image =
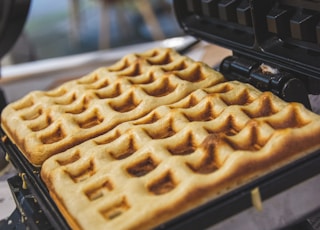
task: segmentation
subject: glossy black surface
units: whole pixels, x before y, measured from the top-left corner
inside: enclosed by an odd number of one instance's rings
[[[0,59],[10,50],[18,38],[21,33],[26,20],[27,19],[30,3],[31,0],[1,0],[0,3]]]
[[[181,27],[186,33],[209,42],[217,44],[232,50],[239,55],[262,62],[274,65],[285,71],[290,73],[303,82],[309,94],[320,94],[320,1],[300,0],[228,0],[174,0],[174,7],[177,19]]]

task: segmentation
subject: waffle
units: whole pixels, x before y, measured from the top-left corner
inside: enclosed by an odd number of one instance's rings
[[[268,92],[263,93],[248,85],[236,81],[220,83],[213,86],[197,90],[175,103],[159,106],[137,120],[124,122],[105,133],[46,160],[41,171],[41,175],[57,205],[73,229],[151,229],[196,207],[220,196],[286,164],[304,156],[320,147],[320,117],[297,103],[287,103]]]
[[[160,105],[174,103],[199,88],[204,88],[224,81],[223,76],[201,63],[196,62],[169,49],[155,49],[139,54],[129,54],[111,66],[100,68],[92,73],[79,79],[70,81],[53,90],[47,91],[33,91],[21,99],[7,106],[3,111],[1,117],[1,123],[2,127],[10,138],[33,165],[39,166],[49,157],[66,150],[89,139],[94,138],[108,131],[123,122],[141,117]]]

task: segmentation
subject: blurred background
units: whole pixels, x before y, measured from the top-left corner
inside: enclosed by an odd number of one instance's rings
[[[2,61],[2,65],[10,65],[45,59],[115,48],[118,47],[179,36],[183,34],[176,21],[173,10],[172,0],[74,0],[32,0],[28,17],[22,34],[11,51],[5,57]]]

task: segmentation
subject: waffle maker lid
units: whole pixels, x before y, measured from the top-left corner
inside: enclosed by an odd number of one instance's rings
[[[219,70],[230,80],[239,80],[253,85],[263,91],[267,90],[272,92],[287,101],[295,101],[303,103],[306,107],[310,108],[308,94],[320,94],[320,0],[212,0],[174,0],[174,8],[178,23],[185,32],[206,41],[220,45],[233,51],[233,56],[225,59],[221,64]]]

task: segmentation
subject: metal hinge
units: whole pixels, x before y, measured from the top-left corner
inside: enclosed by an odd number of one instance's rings
[[[309,102],[308,92],[304,82],[300,79],[296,77],[291,73],[281,70],[278,68],[265,63],[243,57],[231,56],[224,59],[221,64],[219,70],[228,80],[237,80],[246,83],[250,84],[262,91],[270,91],[286,101],[291,102],[298,102],[304,104],[305,108],[311,109],[310,100]]]

